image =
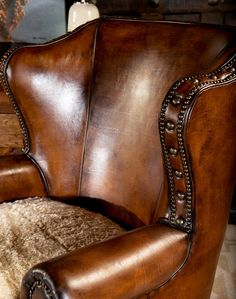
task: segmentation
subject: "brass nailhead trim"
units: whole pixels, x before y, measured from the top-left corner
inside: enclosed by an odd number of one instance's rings
[[[183,226],[185,222],[185,220],[181,218],[177,218],[176,220],[176,224],[179,226]]]
[[[177,192],[177,196],[179,200],[183,201],[185,198],[185,193],[181,192]]]
[[[236,70],[233,66],[230,70],[230,73],[234,73]]]
[[[18,118],[22,131],[24,143],[24,148],[22,149],[25,153],[29,152],[30,146],[29,136],[28,133],[27,128],[20,110],[12,94],[9,86],[7,80],[5,73],[5,68],[7,65],[9,59],[14,52],[23,46],[19,45],[14,48],[8,50],[3,56],[0,63],[1,72],[0,70],[1,78],[1,82],[5,93],[9,98],[14,108],[16,114]]]
[[[192,205],[193,197],[191,171],[190,165],[188,161],[186,150],[184,143],[184,118],[196,96],[201,91],[212,86],[219,86],[230,83],[235,81],[236,77],[236,54],[224,64],[214,71],[209,73],[196,75],[179,80],[173,84],[162,104],[159,121],[160,137],[167,174],[169,189],[170,212],[169,221],[170,225],[177,226],[188,232],[192,231],[193,224]],[[174,176],[180,172],[173,169],[170,154],[174,156],[176,152],[174,148],[170,148],[166,143],[166,134],[168,134],[170,130],[173,130],[173,125],[169,130],[167,127],[168,120],[167,109],[170,104],[178,106],[181,102],[174,99],[178,98],[179,93],[177,91],[178,88],[187,81],[195,85],[190,85],[189,89],[184,96],[181,103],[180,112],[176,111],[177,119],[175,137],[178,144],[178,150],[179,156],[175,159],[181,159],[183,170],[182,177],[185,184],[186,194],[184,198],[186,210],[185,217],[178,217],[177,212],[177,207],[176,196],[179,200],[180,198],[177,193],[175,185]]]
[[[31,273],[29,278],[25,282],[23,279],[23,285],[24,283],[27,289],[28,289],[29,287],[27,299],[32,299],[35,291],[37,288],[42,289],[48,299],[58,299],[58,297],[52,283],[46,273],[45,273],[40,270],[33,270],[33,273]]]
[[[175,170],[175,172],[174,173],[178,180],[179,179],[183,178],[183,173],[181,171]]]
[[[45,291],[47,298],[52,299],[56,299],[56,298],[53,294],[50,288],[46,283],[41,281],[42,280],[36,280],[32,285],[29,291],[28,298],[28,299],[32,299],[34,293],[37,288],[41,288]]]
[[[181,102],[183,100],[184,96],[181,94],[176,93],[172,100],[172,104],[175,106],[178,106]]]
[[[167,121],[166,124],[166,129],[170,130],[174,130],[175,128],[175,126],[173,122],[169,121]]]
[[[198,84],[199,82],[200,81],[196,78],[195,79],[194,78],[192,82],[194,83],[192,84]]]
[[[178,152],[178,150],[174,148],[170,148],[169,151],[170,154],[174,156],[176,156]]]

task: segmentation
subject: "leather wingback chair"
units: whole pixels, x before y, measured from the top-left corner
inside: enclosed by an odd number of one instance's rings
[[[21,155],[0,157],[0,202],[7,202],[28,197],[45,196],[58,201],[100,207],[105,215],[129,226],[129,230],[113,238],[90,245],[36,265],[25,276],[22,283],[21,298],[109,298],[208,299],[210,295],[217,263],[226,228],[235,179],[236,153],[236,55],[235,29],[213,26],[164,22],[101,19],[93,21],[58,39],[43,45],[22,47],[5,54],[1,74],[4,87],[14,106],[23,131],[25,146]]]

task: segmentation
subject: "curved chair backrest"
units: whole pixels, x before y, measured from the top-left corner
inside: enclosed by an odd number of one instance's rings
[[[133,214],[144,224],[155,222],[159,218],[169,218],[172,224],[182,226],[188,230],[192,227],[192,210],[193,180],[202,181],[205,171],[199,174],[203,161],[207,159],[212,170],[206,171],[207,186],[211,186],[211,182],[219,184],[215,177],[215,166],[222,162],[222,169],[226,163],[223,158],[222,138],[231,125],[226,118],[219,123],[214,118],[228,113],[231,104],[226,101],[233,89],[218,88],[224,92],[225,99],[220,98],[206,104],[209,110],[201,107],[203,100],[199,100],[192,114],[189,102],[185,104],[185,108],[181,110],[179,105],[184,96],[193,96],[197,93],[191,90],[195,85],[198,93],[204,88],[200,85],[207,80],[218,80],[214,74],[197,78],[190,76],[212,72],[231,57],[235,35],[234,31],[213,26],[195,25],[164,22],[151,22],[116,20],[96,20],[55,41],[39,46],[29,46],[18,49],[8,60],[7,71],[7,78],[13,101],[19,115],[25,138],[25,152],[39,168],[45,180],[49,196],[71,198],[79,196],[101,199],[114,205],[124,208]],[[185,132],[179,120],[181,116],[189,126]],[[175,86],[168,92],[175,81],[186,78]],[[215,105],[223,106],[216,111]],[[179,139],[176,125],[179,125]],[[159,118],[161,113],[160,128],[159,133]],[[218,140],[215,134],[221,134]],[[206,119],[212,120],[209,125]],[[225,140],[225,144],[233,144]],[[182,201],[188,197],[190,201]]]

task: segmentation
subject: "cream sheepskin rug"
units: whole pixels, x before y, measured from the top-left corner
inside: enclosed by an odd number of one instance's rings
[[[38,263],[73,250],[108,238],[122,233],[125,230],[115,223],[98,213],[91,212],[79,207],[53,201],[47,198],[31,198],[29,199],[19,200],[12,203],[4,203],[0,204],[0,299],[19,299],[19,293],[21,281],[25,273],[34,265]]]

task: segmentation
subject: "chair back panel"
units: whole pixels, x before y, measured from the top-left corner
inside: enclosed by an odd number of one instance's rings
[[[234,32],[220,28],[207,26],[161,22],[152,22],[113,20],[102,20],[92,22],[57,41],[41,46],[32,46],[18,50],[10,60],[7,71],[9,85],[27,126],[30,146],[27,154],[39,165],[46,179],[50,196],[61,197],[74,197],[79,196],[97,198],[126,209],[135,215],[144,223],[148,224],[155,220],[156,211],[160,203],[158,198],[163,198],[162,190],[166,191],[166,181],[159,135],[158,120],[161,107],[164,98],[173,83],[180,78],[211,69],[224,53],[233,38]]]
[[[201,26],[191,26],[184,24],[162,23],[127,22],[117,20],[104,22],[100,25],[97,38],[96,55],[88,131],[81,190],[83,196],[102,198],[116,205],[124,207],[136,215],[145,223],[150,223],[154,221],[154,214],[159,204],[157,200],[163,188],[164,173],[158,126],[158,120],[162,102],[171,85],[177,80],[183,77],[206,70],[227,45],[232,36],[222,30],[214,28],[208,30]]]

